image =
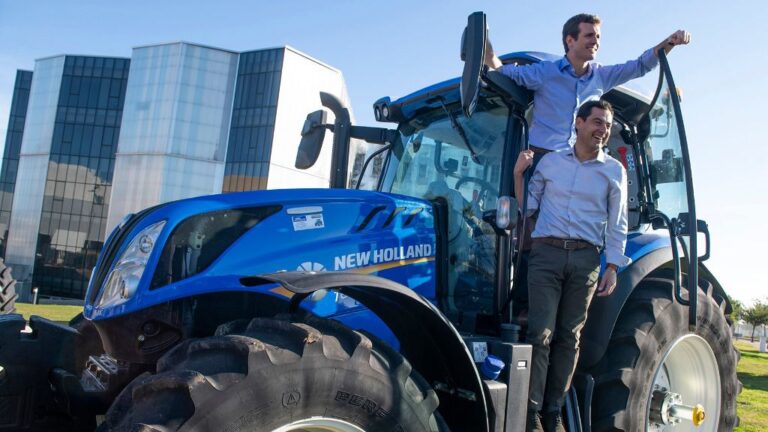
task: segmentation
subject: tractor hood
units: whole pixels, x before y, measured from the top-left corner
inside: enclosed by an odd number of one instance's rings
[[[290,296],[288,292],[276,286],[247,287],[240,282],[242,277],[284,271],[347,271],[378,275],[408,286],[428,298],[434,298],[434,261],[436,248],[433,210],[429,202],[404,196],[374,192],[336,189],[299,189],[246,192],[207,196],[167,203],[144,211],[125,220],[108,237],[92,275],[86,297],[85,317],[98,320],[119,316],[152,306],[206,293],[230,291],[258,291],[277,296]],[[339,314],[341,308],[360,307],[354,302],[335,293],[318,299],[312,310],[319,315]]]

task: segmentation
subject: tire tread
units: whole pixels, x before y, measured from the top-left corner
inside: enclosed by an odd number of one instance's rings
[[[6,266],[3,259],[0,257],[0,314],[8,314],[16,312],[15,303],[18,296],[15,288],[16,282],[12,276],[12,271],[11,267]]]
[[[444,424],[436,413],[438,396],[402,356],[377,338],[349,328],[335,321],[305,315],[301,321],[286,317],[275,319],[257,318],[226,323],[218,328],[212,337],[184,341],[165,354],[157,363],[157,374],[139,376],[123,390],[109,410],[101,430],[129,431],[134,430],[197,430],[201,419],[195,417],[196,407],[208,407],[212,400],[222,400],[221,392],[248,379],[270,373],[273,367],[298,362],[312,365],[324,359],[355,364],[369,371],[390,376],[404,390],[399,394],[409,402],[396,402],[414,407],[406,421],[423,426],[425,431],[438,431]],[[147,412],[172,399],[171,408],[163,408],[163,415]],[[155,429],[133,429],[149,427]]]

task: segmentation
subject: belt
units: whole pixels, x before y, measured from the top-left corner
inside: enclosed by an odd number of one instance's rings
[[[583,240],[577,239],[563,239],[552,237],[541,237],[537,238],[532,238],[533,243],[541,243],[556,247],[561,249],[568,250],[574,250],[586,248],[595,246],[589,242]]]
[[[531,145],[529,145],[529,149],[535,154],[537,154],[544,155],[551,152],[551,150],[549,150],[539,147]]]

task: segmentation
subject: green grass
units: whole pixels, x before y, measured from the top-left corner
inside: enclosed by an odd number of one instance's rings
[[[736,432],[755,432],[768,430],[768,353],[761,353],[751,344],[744,342],[738,341],[734,344],[741,352],[741,359],[737,368],[739,378],[743,384],[743,391],[737,399],[737,412],[741,421],[740,427],[736,428]]]
[[[71,318],[82,312],[83,306],[63,305],[50,305],[22,303],[16,303],[16,313],[22,314],[27,321],[31,315],[36,315],[41,316],[53,321],[68,323]]]
[[[741,352],[741,360],[737,369],[738,376],[744,386],[743,391],[737,398],[737,408],[741,423],[740,427],[736,428],[735,432],[749,432],[768,431],[768,353],[761,353],[751,344],[738,340],[735,345]],[[37,305],[16,303],[17,311],[27,319],[32,315],[39,315],[54,321],[66,322],[82,311],[82,306],[54,305]]]

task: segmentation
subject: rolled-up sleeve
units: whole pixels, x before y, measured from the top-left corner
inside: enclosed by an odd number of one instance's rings
[[[605,236],[605,252],[606,262],[622,267],[631,263],[631,259],[624,255],[628,225],[627,217],[627,175],[625,169],[621,166],[621,175],[610,182],[608,201],[608,217]]]
[[[598,70],[603,82],[604,88],[609,89],[627,82],[628,81],[642,76],[654,69],[658,64],[658,59],[652,49],[647,49],[641,56],[634,60],[621,64],[601,66]]]
[[[542,84],[545,79],[544,77],[543,68],[541,63],[521,66],[510,64],[502,66],[499,70],[499,72],[513,80],[517,84],[531,90],[537,90]]]

